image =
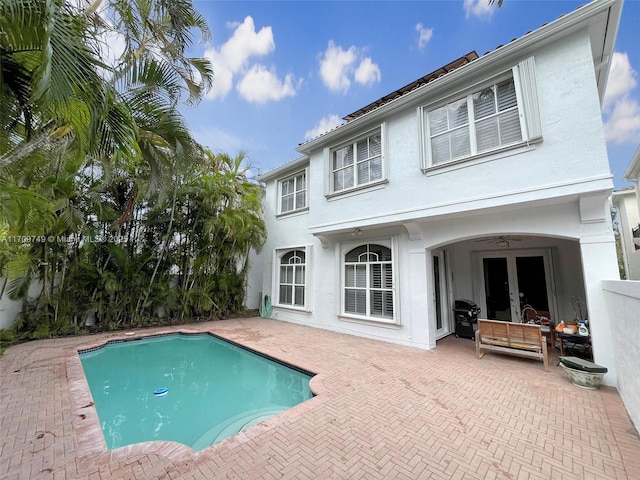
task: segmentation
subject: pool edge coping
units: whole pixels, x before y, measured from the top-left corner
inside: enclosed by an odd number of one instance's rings
[[[222,332],[215,332],[209,329],[200,330],[180,328],[175,330],[166,330],[151,332],[126,332],[85,344],[67,348],[65,353],[67,378],[70,390],[72,417],[72,426],[76,442],[79,472],[83,464],[101,465],[126,458],[132,455],[154,454],[179,462],[197,461],[201,457],[211,457],[219,454],[226,450],[237,447],[288,421],[292,421],[306,412],[330,398],[329,391],[324,384],[325,376],[315,367],[297,360],[294,362],[282,357],[282,353],[277,353],[254,345],[248,346],[229,338]],[[182,443],[170,441],[151,441],[138,443],[109,450],[106,444],[95,405],[80,359],[80,353],[101,348],[110,343],[119,343],[149,337],[156,337],[175,334],[206,334],[223,339],[241,348],[251,351],[302,372],[313,375],[309,382],[309,387],[314,396],[311,398],[224,440],[198,451]]]

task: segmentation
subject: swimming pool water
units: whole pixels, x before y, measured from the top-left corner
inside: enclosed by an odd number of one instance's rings
[[[275,415],[312,397],[309,385],[310,375],[286,366],[208,334],[196,335],[173,334],[169,335],[109,344],[102,348],[79,355],[94,401],[108,448],[112,449],[135,443],[156,440],[167,440],[179,442],[199,450]],[[153,392],[162,388],[168,388],[166,395],[158,396]]]

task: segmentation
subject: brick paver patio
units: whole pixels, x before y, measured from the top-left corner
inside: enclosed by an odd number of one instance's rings
[[[425,351],[261,318],[209,322],[171,330],[209,331],[317,373],[311,384],[318,396],[278,416],[197,453],[176,443],[152,442],[107,452],[76,351],[79,346],[98,345],[111,338],[126,338],[122,332],[33,342],[9,348],[0,360],[0,479],[27,479],[395,479],[640,479],[640,440],[615,389],[584,390],[569,383],[554,357],[550,373],[545,373],[541,362],[492,354],[476,361],[473,341],[449,337],[439,342],[435,350]],[[160,330],[136,330],[138,336]]]

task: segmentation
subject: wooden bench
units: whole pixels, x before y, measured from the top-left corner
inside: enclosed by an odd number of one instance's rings
[[[530,324],[515,323],[482,319],[478,319],[478,329],[475,335],[476,343],[476,355],[479,360],[488,351],[494,351],[519,356],[539,359],[543,361],[545,371],[549,371],[548,364],[548,355],[546,337],[542,335],[541,326]]]

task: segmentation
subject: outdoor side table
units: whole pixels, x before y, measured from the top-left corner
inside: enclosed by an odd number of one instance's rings
[[[592,358],[591,339],[591,335],[586,336],[575,334],[557,333],[560,341],[560,356],[571,355],[583,358]]]

